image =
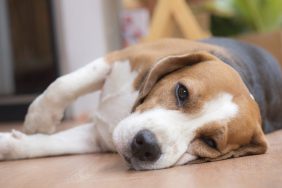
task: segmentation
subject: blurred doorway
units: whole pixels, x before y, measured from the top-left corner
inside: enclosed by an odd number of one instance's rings
[[[50,84],[58,75],[58,64],[56,56],[54,29],[54,24],[51,1],[49,0],[24,0],[0,0],[0,121],[23,120],[25,114],[28,106],[32,100]]]

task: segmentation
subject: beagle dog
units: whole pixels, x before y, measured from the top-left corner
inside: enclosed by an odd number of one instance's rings
[[[14,131],[0,134],[0,160],[8,160],[71,154],[78,154],[98,152],[118,152],[125,160],[129,166],[137,170],[159,169],[191,163],[222,160],[228,158],[265,153],[267,149],[267,143],[264,133],[270,132],[282,127],[282,74],[279,66],[270,54],[259,48],[245,43],[223,38],[212,38],[199,41],[191,41],[180,39],[166,39],[156,42],[139,44],[122,50],[113,52],[92,62],[76,71],[59,78],[50,85],[30,106],[24,122],[24,132]],[[93,122],[60,132],[54,133],[62,118],[66,108],[79,97],[101,89],[99,105],[93,117]]]

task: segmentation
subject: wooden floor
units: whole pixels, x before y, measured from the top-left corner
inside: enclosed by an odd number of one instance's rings
[[[188,188],[195,187],[212,188],[228,187],[269,188],[282,187],[282,131],[278,131],[267,136],[269,141],[270,148],[267,154],[240,158],[202,164],[189,165],[161,170],[149,171],[143,171],[139,172],[130,170],[129,171],[121,159],[117,154],[94,154],[70,156],[65,156],[15,161],[0,162],[0,188],[14,188],[18,187],[25,188],[49,188],[53,187],[64,188],[81,187],[102,188],[106,187],[125,188],[148,188],[152,187],[157,188],[179,188],[183,187]],[[0,131],[6,131],[12,128],[18,128],[16,124],[6,125],[0,125]]]

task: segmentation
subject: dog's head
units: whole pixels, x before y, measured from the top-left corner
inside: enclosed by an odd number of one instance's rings
[[[139,92],[139,96],[133,109],[132,114],[120,122],[114,132],[113,137],[114,142],[118,151],[127,161],[132,167],[138,170],[149,169],[157,169],[190,163],[220,160],[232,157],[237,157],[247,155],[265,153],[267,146],[265,137],[262,131],[260,114],[258,106],[246,87],[238,73],[232,68],[214,56],[206,52],[197,52],[193,53],[176,56],[169,56],[161,59],[151,68],[144,81]]]

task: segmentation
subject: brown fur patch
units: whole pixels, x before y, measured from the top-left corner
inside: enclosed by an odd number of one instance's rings
[[[226,53],[224,49],[207,44],[198,42],[181,39],[165,39],[155,42],[151,42],[143,43],[133,46],[117,51],[108,54],[106,57],[107,62],[112,63],[122,60],[128,60],[131,64],[132,70],[138,71],[139,73],[133,88],[139,89],[143,79],[145,78],[145,75],[153,65],[161,59],[168,56],[176,55],[180,55],[197,52],[198,51],[217,51],[222,53]]]

